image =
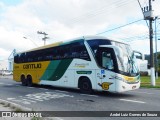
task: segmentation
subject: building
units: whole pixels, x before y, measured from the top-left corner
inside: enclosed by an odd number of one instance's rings
[[[14,59],[14,54],[16,54],[16,50],[14,49],[8,58],[8,71],[13,71],[13,67]]]
[[[8,60],[0,60],[0,71],[7,70],[8,70]]]
[[[144,54],[138,51],[134,51],[134,53],[136,57],[138,66],[140,71],[142,75],[148,75],[149,74],[148,69],[148,60],[145,60],[145,58]]]

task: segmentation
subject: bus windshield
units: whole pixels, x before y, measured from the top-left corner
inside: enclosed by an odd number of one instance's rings
[[[115,41],[115,45],[120,48],[121,48],[121,49],[123,52],[124,53],[120,55],[122,56],[118,55],[117,54],[118,67],[119,71],[123,74],[125,74],[131,76],[136,76],[139,72],[138,66],[136,60],[136,58],[133,51],[129,45],[116,42]]]
[[[118,71],[122,74],[130,76],[136,76],[140,73],[139,72],[138,66],[136,62],[136,58],[133,51],[129,45],[128,44],[120,43],[122,42],[113,41],[106,39],[100,39],[102,40],[98,39],[99,40],[94,39],[96,40],[91,40],[87,41],[94,55],[96,56],[97,51],[100,45],[113,45],[119,47],[121,50],[121,54],[122,52],[121,56],[119,53],[116,57],[117,57]],[[98,58],[96,58],[98,62],[99,61]],[[101,66],[103,67],[103,63],[102,66],[100,63],[100,67]]]

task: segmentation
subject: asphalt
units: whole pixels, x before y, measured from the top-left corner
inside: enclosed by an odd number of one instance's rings
[[[1,112],[6,111],[13,111],[17,108],[18,109],[24,110],[24,107],[21,107],[12,103],[11,103],[8,101],[7,101],[0,99],[0,111],[3,111]],[[12,79],[12,76],[0,76],[0,78],[5,79]],[[13,108],[14,108],[14,109],[13,110]]]
[[[16,106],[16,108],[22,109],[26,109],[26,107],[33,108],[37,111],[39,110],[54,111],[63,110],[63,111],[67,110],[74,111],[78,110],[81,111],[85,109],[86,110],[90,110],[94,111],[95,110],[104,111],[108,110],[111,111],[160,111],[159,99],[160,99],[159,95],[160,89],[141,89],[133,91],[130,91],[122,94],[102,93],[98,93],[91,95],[86,95],[82,94],[77,91],[67,90],[69,89],[63,90],[55,88],[51,88],[39,86],[31,87],[24,87],[19,84],[21,83],[17,83],[11,80],[12,78],[13,77],[0,76],[1,80],[0,85],[1,85],[0,90],[1,98],[0,102],[5,102],[10,105],[4,105],[0,104],[0,110],[5,111],[3,110],[9,111],[13,111],[12,106]],[[100,119],[105,120],[131,120],[135,119],[142,120],[147,120],[149,119],[156,120],[160,118],[154,117],[130,118],[126,117],[122,117],[118,118],[114,117],[106,117],[94,117],[96,118],[90,117],[87,118],[83,117],[74,117],[70,118],[64,117],[66,118],[60,117],[62,118],[54,118],[54,120],[56,119],[60,120],[85,120],[83,119],[92,120],[96,120]],[[36,97],[41,96],[41,99],[37,99],[32,97],[36,95]],[[43,99],[42,95],[46,95],[47,92],[47,98]],[[6,107],[9,106],[11,107]],[[26,111],[28,110],[23,110]]]
[[[34,120],[33,118],[34,117],[14,117],[4,116],[7,112],[12,114],[13,113],[17,111],[22,112],[28,111],[32,111],[32,109],[27,108],[24,106],[11,102],[1,99],[0,100],[0,113],[1,115],[0,120],[23,120],[21,119],[26,120]],[[11,79],[14,77],[12,76],[1,76],[0,74],[0,79]],[[45,117],[44,118],[40,118],[34,119],[37,120],[53,120],[53,118]],[[59,120],[58,118],[54,118],[54,119],[55,120]]]

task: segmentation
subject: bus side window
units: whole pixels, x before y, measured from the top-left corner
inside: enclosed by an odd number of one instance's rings
[[[16,63],[20,62],[18,60],[18,54],[14,56],[14,62]]]

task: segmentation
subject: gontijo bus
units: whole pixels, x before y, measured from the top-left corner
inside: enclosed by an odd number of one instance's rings
[[[14,80],[18,82],[22,82],[22,85],[27,86],[32,86],[32,84],[38,84],[58,86],[60,87],[79,88],[83,92],[89,93],[93,90],[103,91],[120,92],[136,89],[140,88],[140,76],[135,57],[133,52],[131,48],[128,44],[108,39],[104,37],[92,36],[83,37],[66,42],[60,42],[33,49],[25,52],[17,53],[14,57],[14,69],[13,74]]]

